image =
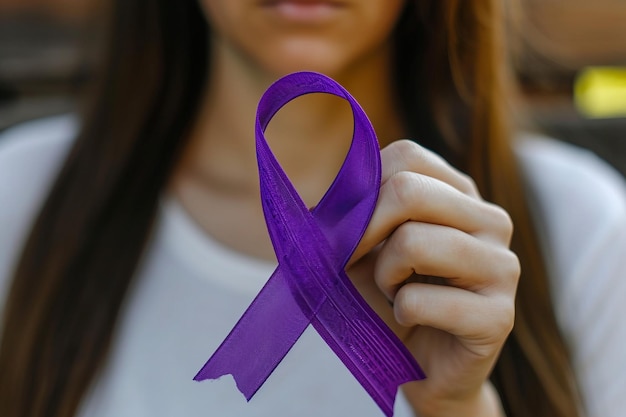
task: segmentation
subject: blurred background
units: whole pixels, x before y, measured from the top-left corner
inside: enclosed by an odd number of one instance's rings
[[[524,104],[528,109],[533,124],[550,135],[591,149],[626,174],[626,0],[514,0],[511,6],[519,17],[519,29],[515,35],[515,62],[522,86]],[[102,27],[107,0],[0,0],[0,131],[19,122],[43,116],[68,112],[75,108],[80,92],[88,87]],[[600,91],[601,102],[608,93],[617,104],[617,110],[593,112],[577,103],[575,90],[584,101]],[[601,72],[588,71],[601,66]]]
[[[517,37],[516,65],[522,88],[524,102],[534,123],[551,136],[589,148],[604,158],[626,175],[626,0],[515,0],[519,8],[520,25]],[[618,108],[591,116],[582,111],[576,104],[575,90],[579,90],[579,100],[590,101],[591,95],[600,93],[605,102],[613,101]],[[580,91],[583,84],[589,82],[588,72],[590,68],[599,67],[605,71],[597,73],[592,86],[593,91]],[[611,76],[611,69],[619,71],[619,77],[616,81]]]
[[[76,98],[88,82],[93,60],[91,55],[96,52],[97,38],[101,31],[104,0],[0,0],[0,130],[17,123],[42,116],[67,112],[72,110],[76,104]]]

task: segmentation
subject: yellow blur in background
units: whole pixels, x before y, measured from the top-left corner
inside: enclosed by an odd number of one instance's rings
[[[582,114],[590,118],[599,118],[626,117],[626,67],[591,67],[582,71],[576,80],[574,88],[574,95],[576,106]]]

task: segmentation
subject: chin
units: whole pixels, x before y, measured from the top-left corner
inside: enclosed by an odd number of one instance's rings
[[[343,72],[340,66],[330,63],[312,59],[296,59],[278,63],[273,62],[263,65],[265,72],[276,78],[292,73],[302,71],[311,71],[321,73],[335,79]]]
[[[319,42],[297,42],[286,42],[273,48],[267,48],[263,54],[257,57],[257,65],[263,70],[275,77],[279,77],[291,73],[299,71],[312,71],[322,73],[336,79],[348,71],[357,67],[353,64],[358,60],[351,51],[338,50],[336,43],[330,45]]]

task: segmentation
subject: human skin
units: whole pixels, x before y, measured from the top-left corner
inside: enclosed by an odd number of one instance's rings
[[[513,228],[506,211],[483,200],[471,179],[454,169],[438,156],[407,140],[395,140],[404,136],[405,130],[397,111],[391,84],[390,34],[405,2],[398,0],[361,0],[334,2],[307,1],[203,0],[202,4],[212,28],[212,65],[207,90],[189,142],[171,183],[172,192],[201,227],[219,241],[249,256],[274,259],[258,196],[253,124],[258,100],[269,84],[280,76],[298,70],[321,71],[343,84],[358,99],[373,123],[382,145],[383,178],[378,202],[370,224],[349,265],[348,274],[370,304],[405,343],[428,374],[428,379],[403,386],[407,397],[419,416],[501,416],[498,396],[488,382],[488,375],[513,324],[515,292],[519,275],[519,261],[508,248]],[[319,200],[336,174],[349,145],[352,117],[348,104],[327,94],[303,97],[281,109],[266,132],[270,145],[309,207]],[[437,280],[418,278],[433,275]]]

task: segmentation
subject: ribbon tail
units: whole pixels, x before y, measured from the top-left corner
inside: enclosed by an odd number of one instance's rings
[[[380,318],[371,311],[367,319],[352,318],[347,320],[330,298],[325,301],[311,322],[318,333],[344,364],[387,417],[393,417],[395,399],[400,385],[412,381],[424,379],[426,375],[402,343]]]
[[[193,379],[197,381],[215,379],[228,374],[232,375],[240,392],[249,401],[300,337],[310,322],[294,299],[284,273],[279,266],[242,316],[226,338]]]

